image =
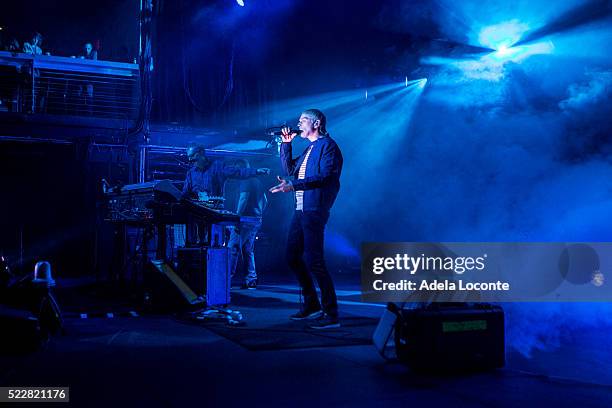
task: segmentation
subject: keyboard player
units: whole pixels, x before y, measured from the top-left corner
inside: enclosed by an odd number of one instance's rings
[[[270,174],[270,168],[256,168],[231,166],[227,166],[220,160],[213,160],[207,155],[203,146],[198,145],[188,146],[187,153],[187,157],[192,166],[187,173],[183,188],[182,194],[184,198],[197,199],[203,193],[209,196],[220,197],[224,196],[224,184],[227,179],[246,179]],[[205,242],[205,234],[203,230],[195,225],[191,225],[187,227],[187,245],[196,245]]]

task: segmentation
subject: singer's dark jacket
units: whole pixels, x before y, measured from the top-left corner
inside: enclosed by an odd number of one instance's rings
[[[290,177],[295,191],[304,190],[303,211],[329,211],[334,203],[340,187],[340,178],[343,162],[341,151],[335,141],[329,136],[324,136],[309,145],[299,157],[292,159],[292,143],[282,143],[280,151],[281,163],[285,175]],[[313,147],[306,165],[305,179],[298,180],[299,169],[311,144]]]

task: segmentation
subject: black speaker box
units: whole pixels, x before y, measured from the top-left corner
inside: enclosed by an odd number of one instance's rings
[[[504,314],[501,307],[488,304],[451,304],[438,303],[418,308],[398,310],[398,317],[395,323],[395,345],[398,359],[417,371],[468,371],[492,369],[504,366],[505,361]]]

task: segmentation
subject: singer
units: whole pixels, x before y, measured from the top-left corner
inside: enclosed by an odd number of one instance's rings
[[[324,230],[340,187],[340,178],[343,160],[339,147],[326,131],[326,116],[318,109],[309,109],[302,113],[298,122],[300,137],[310,140],[310,144],[302,154],[294,159],[292,155],[292,141],[298,133],[288,128],[283,129],[280,153],[282,169],[286,177],[278,177],[280,184],[270,189],[272,193],[295,191],[295,210],[288,235],[287,250],[287,258],[289,266],[295,273],[303,293],[304,303],[301,310],[289,318],[293,320],[317,320],[309,326],[314,329],[326,329],[340,327],[336,294],[333,281],[326,267],[324,256]],[[321,301],[319,302],[313,280],[313,275],[321,291]]]

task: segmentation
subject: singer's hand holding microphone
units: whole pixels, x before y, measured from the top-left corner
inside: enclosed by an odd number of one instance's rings
[[[298,133],[294,130],[293,130],[288,127],[283,127],[281,130],[281,136],[282,142],[286,143],[290,143],[297,135]]]
[[[290,180],[285,179],[277,175],[277,179],[281,183],[269,189],[270,193],[277,193],[281,192],[284,193],[294,191],[294,188]],[[281,139],[283,143],[291,143],[293,139],[297,136],[300,131],[294,130],[288,127],[283,127],[281,130]]]

